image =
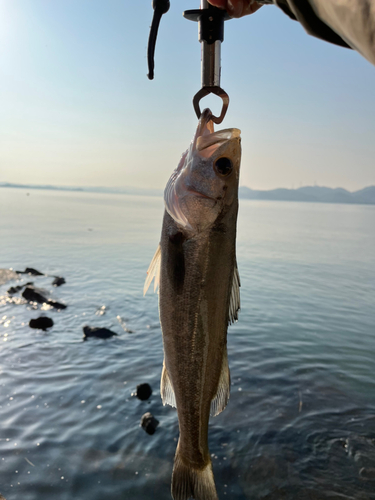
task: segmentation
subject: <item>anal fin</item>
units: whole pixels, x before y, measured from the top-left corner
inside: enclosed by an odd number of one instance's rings
[[[217,392],[215,396],[211,402],[210,413],[211,416],[215,416],[222,412],[225,408],[228,402],[230,395],[230,373],[229,369],[227,353],[227,349],[225,348],[223,355],[221,371],[218,385]]]
[[[161,383],[160,390],[162,401],[164,406],[168,404],[173,407],[176,407],[176,400],[174,390],[167,370],[164,361],[163,363],[163,367],[161,379]]]

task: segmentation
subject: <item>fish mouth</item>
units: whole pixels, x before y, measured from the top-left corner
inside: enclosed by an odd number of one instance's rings
[[[216,132],[214,130],[214,125],[212,119],[212,113],[210,109],[206,108],[202,113],[194,140],[194,148],[203,155],[208,152],[207,149],[210,148],[210,154],[212,149],[216,149],[226,142],[241,136],[241,132],[239,129],[233,128],[224,129]]]

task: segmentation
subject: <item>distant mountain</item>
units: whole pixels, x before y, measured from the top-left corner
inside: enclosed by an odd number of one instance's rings
[[[239,197],[243,199],[283,201],[315,202],[334,203],[367,204],[375,204],[375,186],[370,186],[354,192],[350,192],[342,188],[331,188],[319,186],[307,186],[296,189],[279,188],[272,190],[254,190],[242,185],[239,189]],[[84,187],[64,186],[42,185],[28,185],[0,182],[0,187],[32,189],[74,191],[83,192],[119,194],[141,195],[150,196],[163,196],[163,189],[147,189],[128,187]]]
[[[245,199],[265,200],[284,201],[317,202],[332,203],[370,204],[375,204],[375,186],[370,186],[358,191],[350,192],[342,188],[332,188],[317,186],[307,186],[296,189],[291,189],[281,188],[267,191],[257,190],[253,190],[247,187],[243,186],[239,188],[239,197]]]

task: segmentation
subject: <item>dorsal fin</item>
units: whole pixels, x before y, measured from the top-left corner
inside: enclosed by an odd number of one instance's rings
[[[229,310],[229,318],[228,323],[231,324],[238,320],[238,312],[240,309],[240,279],[236,260],[235,262],[232,286],[230,299]]]
[[[143,294],[145,295],[153,279],[155,278],[154,285],[154,293],[159,285],[160,279],[161,252],[161,248],[160,244],[159,244],[147,271],[147,277],[144,285]]]

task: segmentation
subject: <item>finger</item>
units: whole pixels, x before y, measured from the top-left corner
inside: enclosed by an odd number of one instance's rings
[[[231,17],[237,18],[245,16],[253,13],[261,7],[255,0],[209,0],[209,3],[219,8],[225,9]]]

